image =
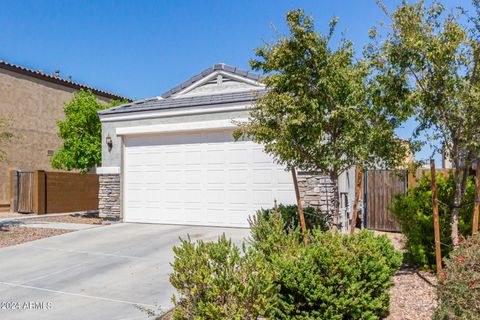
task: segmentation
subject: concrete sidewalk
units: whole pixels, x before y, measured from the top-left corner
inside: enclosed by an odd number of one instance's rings
[[[180,242],[179,237],[185,238],[189,235],[193,241],[200,239],[207,241],[216,240],[223,232],[239,245],[249,234],[249,229],[158,225],[122,223],[108,226],[100,226],[0,249],[0,296],[3,302],[10,302],[9,308],[0,309],[0,319],[70,319],[154,319],[144,310],[152,310],[158,315],[169,309],[172,305],[170,298],[175,293],[169,282],[170,264],[173,259],[172,247]]]

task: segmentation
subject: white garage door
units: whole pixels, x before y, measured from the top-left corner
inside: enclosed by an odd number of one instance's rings
[[[250,141],[234,142],[230,130],[189,133],[162,134],[151,136],[138,136],[126,137],[125,145],[124,166],[125,185],[124,196],[125,221],[136,222],[220,226],[231,226],[248,227],[248,216],[254,214],[258,208],[272,208],[275,200],[279,203],[294,203],[295,197],[291,175],[281,167],[273,163],[272,158],[263,152],[261,146]]]

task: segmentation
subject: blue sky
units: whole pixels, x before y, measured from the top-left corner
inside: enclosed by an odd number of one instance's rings
[[[318,31],[327,31],[329,19],[337,15],[340,19],[337,30],[353,41],[359,51],[369,39],[367,33],[370,27],[379,23],[384,17],[374,0],[321,0],[303,1],[281,0],[246,0],[224,1],[216,0],[176,1],[172,0],[152,1],[100,1],[58,1],[20,0],[16,1],[3,1],[0,13],[0,59],[31,68],[50,73],[59,68],[62,77],[72,76],[73,80],[135,99],[156,96],[213,64],[221,62],[248,69],[248,60],[254,56],[253,49],[262,45],[262,41],[272,41],[275,37],[274,25],[280,33],[285,31],[284,15],[288,10],[300,7],[314,17]],[[414,124],[410,123],[398,133],[405,137]],[[449,5],[469,5],[470,1],[449,1]],[[387,6],[393,7],[401,1],[386,0]]]

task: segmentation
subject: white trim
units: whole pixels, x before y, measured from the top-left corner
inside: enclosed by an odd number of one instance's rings
[[[116,167],[97,167],[95,171],[96,171],[97,174],[120,174],[120,167],[118,167],[114,166]]]
[[[117,128],[116,133],[118,136],[131,135],[152,134],[157,133],[186,132],[189,131],[202,131],[216,129],[225,129],[236,128],[237,126],[233,121],[245,122],[247,119],[244,118],[240,119],[205,121],[195,122],[177,123],[169,124],[149,125],[143,126],[125,127]]]
[[[108,115],[101,115],[100,118],[101,122],[107,122],[131,120],[137,120],[155,118],[160,118],[176,116],[203,114],[240,111],[246,110],[252,105],[243,103],[243,104],[235,106],[214,108],[209,108],[193,107],[192,109],[179,111],[156,111],[158,112],[147,111],[131,113],[124,114]]]
[[[191,85],[172,95],[172,98],[179,98],[184,94],[189,92],[198,87],[215,78],[220,74],[227,77],[234,79],[240,82],[242,82],[258,87],[265,87],[265,86],[257,81],[250,79],[231,73],[224,71],[217,71],[203,78],[204,79],[199,80]]]

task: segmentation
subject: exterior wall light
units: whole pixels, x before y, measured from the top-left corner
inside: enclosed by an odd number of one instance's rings
[[[106,143],[110,152],[111,148],[112,149],[113,144],[112,137],[111,139],[110,135],[107,135],[106,139]]]

